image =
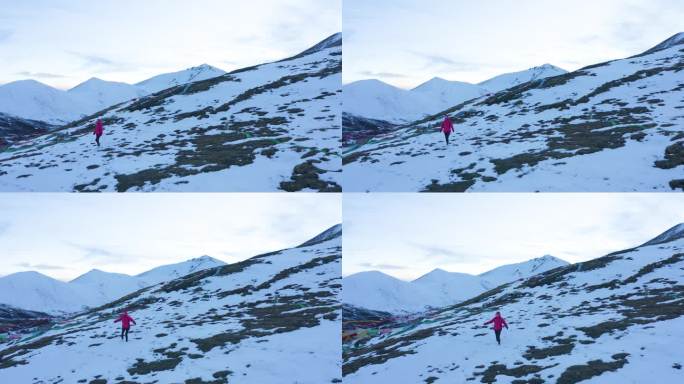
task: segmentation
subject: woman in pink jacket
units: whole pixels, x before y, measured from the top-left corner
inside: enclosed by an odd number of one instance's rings
[[[113,322],[121,322],[122,324],[121,339],[123,340],[125,335],[125,339],[127,343],[128,340],[128,333],[130,329],[130,324],[136,324],[134,320],[131,316],[129,316],[127,311],[125,311]]]
[[[485,325],[489,325],[487,324],[493,323],[493,327],[495,334],[497,342],[500,346],[501,343],[500,336],[502,330],[504,326],[508,329],[508,326],[505,320],[501,315],[500,312],[496,312],[495,317],[489,321],[484,324]]]
[[[449,137],[452,132],[454,132],[453,124],[448,115],[445,115],[443,121],[441,125],[441,130],[444,134],[446,143],[448,146],[449,142]]]
[[[100,138],[103,134],[103,124],[101,120],[102,119],[97,119],[95,127],[93,132],[96,137],[95,142],[96,140],[97,145],[100,146]]]

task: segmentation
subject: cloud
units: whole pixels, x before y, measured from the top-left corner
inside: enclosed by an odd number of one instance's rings
[[[452,262],[457,261],[463,262],[468,259],[463,255],[450,249],[445,248],[438,246],[434,246],[416,243],[411,244],[416,248],[420,250],[423,255],[423,259],[439,259]]]
[[[389,78],[407,78],[408,76],[403,74],[388,72],[376,72],[368,70],[364,70],[359,72],[360,75],[376,78],[380,77]]]
[[[130,261],[136,261],[140,256],[121,253],[116,253],[100,247],[88,245],[84,245],[73,243],[66,243],[70,246],[77,249],[82,253],[81,258],[77,261],[81,262],[86,261],[94,265],[103,264],[115,264],[126,263]]]
[[[373,269],[399,270],[408,269],[408,267],[399,265],[389,264],[381,264],[383,263],[378,264],[366,262],[357,264],[361,267]]]
[[[482,68],[482,64],[480,63],[463,61],[458,61],[446,56],[441,55],[412,51],[413,54],[421,58],[425,62],[424,69],[439,67],[447,67],[453,71],[474,71]]]
[[[14,265],[16,266],[33,270],[61,270],[66,269],[65,267],[57,265],[43,264],[33,264],[26,262],[21,262],[23,263],[18,263]]]
[[[83,68],[100,71],[113,72],[120,72],[135,69],[135,67],[129,63],[117,61],[104,57],[96,55],[79,53],[80,52],[68,52],[71,54],[80,58],[83,62]]]
[[[16,73],[17,75],[22,76],[33,78],[39,78],[52,79],[60,78],[64,78],[68,77],[63,75],[57,74],[41,72],[37,72],[23,71],[22,72],[18,72]]]

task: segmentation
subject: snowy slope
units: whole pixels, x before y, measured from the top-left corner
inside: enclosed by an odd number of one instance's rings
[[[343,278],[343,291],[342,302],[357,307],[374,310],[395,313],[420,312],[431,308],[447,306],[469,299],[497,286],[569,264],[560,259],[548,255],[523,262],[502,266],[478,275],[473,275],[464,273],[450,272],[438,268],[410,282],[401,280],[377,271],[371,271],[354,274]]]
[[[653,53],[662,50],[672,48],[672,47],[684,45],[684,32],[678,33],[672,36],[661,43],[643,53],[644,55]]]
[[[223,75],[227,72],[224,71],[206,64],[203,64],[198,66],[175,72],[158,75],[135,84],[136,87],[143,90],[149,94],[155,93],[165,89],[179,85],[197,81],[205,80]]]
[[[676,45],[652,53],[590,66],[570,73],[521,84],[494,94],[459,104],[446,111],[452,116],[456,131],[448,148],[438,130],[443,112],[374,139],[367,144],[344,153],[344,186],[346,191],[611,191],[670,191],[684,188],[683,168],[684,138],[682,127],[684,116],[684,46]]]
[[[145,282],[146,285],[151,285],[174,279],[202,270],[224,265],[224,262],[206,255],[201,257],[195,258],[179,263],[171,264],[157,267],[135,276],[137,278]]]
[[[340,191],[341,160],[338,153],[341,136],[340,92],[341,58],[341,36],[337,34],[325,40],[327,48],[281,61],[243,69],[221,76],[173,87],[141,99],[113,106],[92,116],[70,124],[55,132],[37,138],[24,145],[10,148],[10,153],[0,154],[0,191],[185,191]],[[94,143],[92,129],[97,117],[103,118],[105,132],[100,149]]]
[[[340,305],[337,298],[340,288],[341,254],[341,238],[337,237],[313,246],[289,249],[259,256],[237,263],[205,270],[140,291],[71,319],[66,323],[30,340],[26,340],[0,351],[0,382],[89,383],[227,383],[321,383],[340,382]],[[137,324],[132,326],[128,344],[119,339],[117,325],[112,322],[126,308]]]
[[[684,239],[684,222],[673,227],[651,240],[643,245],[656,245],[661,244],[680,239]]]
[[[69,94],[88,101],[90,105],[88,109],[80,112],[84,115],[90,114],[101,110],[107,107],[126,101],[138,98],[147,95],[149,92],[139,87],[125,83],[119,82],[107,81],[97,78],[92,78],[67,91]]]
[[[540,66],[517,72],[502,74],[477,84],[482,87],[483,87],[492,92],[498,92],[527,82],[560,75],[568,73],[568,71],[552,65],[550,64],[545,64]]]
[[[11,144],[27,140],[46,133],[55,127],[47,123],[41,121],[25,119],[11,115],[0,113],[0,151]]]
[[[521,281],[500,287],[460,304],[444,308],[397,328],[389,325],[387,331],[378,336],[344,344],[344,383],[492,382],[501,383],[620,383],[677,382],[681,380],[684,360],[678,340],[684,340],[684,238],[666,243],[630,249],[585,262],[557,268]],[[497,345],[492,331],[483,323],[493,316],[495,311],[501,311],[511,328],[502,333],[502,346]]]
[[[298,247],[303,247],[315,245],[319,243],[326,242],[326,241],[340,237],[342,234],[342,224],[339,224],[332,227],[321,233],[315,237],[303,243]]]
[[[405,123],[419,119],[431,114],[438,112],[463,101],[484,95],[488,90],[476,85],[462,82],[450,81],[439,78],[434,78],[411,90],[406,90],[395,87],[378,80],[363,80],[347,84],[343,88],[344,111],[349,114],[372,119],[382,120],[392,123]]]

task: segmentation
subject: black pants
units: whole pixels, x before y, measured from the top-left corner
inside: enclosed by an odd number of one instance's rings
[[[122,328],[121,333],[121,339],[124,339],[124,335],[125,337],[126,342],[128,341],[128,337],[129,329],[131,328]]]
[[[498,344],[500,345],[501,343],[500,337],[501,333],[501,330],[496,330],[494,331],[495,333],[496,339]]]
[[[102,136],[96,135],[96,139],[95,140],[98,146],[100,146],[100,137]]]
[[[444,132],[445,139],[447,146],[449,143],[449,139],[450,133],[446,132]]]

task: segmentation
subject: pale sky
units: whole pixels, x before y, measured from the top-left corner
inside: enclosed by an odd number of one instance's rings
[[[503,193],[481,194],[440,194],[376,193],[370,194],[344,193],[343,275],[370,270],[377,270],[402,279],[414,279],[436,268],[441,268],[448,271],[478,274],[505,264],[520,262],[550,254],[572,263],[591,259],[642,244],[677,224],[684,222],[684,195],[651,193],[643,194],[592,194],[588,193],[566,194],[509,194]]]
[[[680,0],[599,0],[552,1],[544,0],[499,0],[477,1],[455,0],[344,0],[343,14],[344,36],[344,83],[371,78],[376,78],[399,87],[411,88],[438,75],[446,79],[477,83],[502,73],[518,71],[548,63],[571,71],[588,65],[641,53],[673,35],[684,30],[684,2]]]
[[[70,280],[94,268],[120,273],[137,274],[160,265],[179,262],[204,255],[209,255],[230,264],[259,254],[297,246],[332,226],[341,222],[341,197],[337,194],[232,193],[228,194],[78,194],[4,193],[0,198],[0,276],[22,271],[33,270],[61,280]]]
[[[303,51],[328,36],[341,31],[341,0],[191,0],[0,0],[0,84],[30,78],[63,89],[72,87],[92,77],[97,77],[112,81],[135,83],[158,74],[180,70],[206,63],[227,71],[281,59]]]

